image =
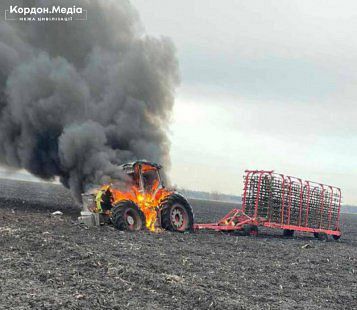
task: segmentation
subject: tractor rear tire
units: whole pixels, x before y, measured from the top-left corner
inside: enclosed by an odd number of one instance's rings
[[[258,235],[258,226],[249,224],[248,225],[244,225],[243,227],[243,231],[245,236],[250,236],[257,237]]]
[[[143,213],[133,201],[129,200],[124,200],[119,202],[113,207],[112,211],[111,220],[115,228],[122,231],[138,231],[144,229],[146,224],[145,217]]]
[[[284,229],[283,234],[283,236],[288,237],[293,237],[294,234],[294,230],[286,229]]]
[[[172,194],[165,198],[162,202],[160,207],[161,209],[161,224],[162,228],[169,231],[178,232],[192,232],[194,223],[194,217],[192,208],[186,199],[182,196],[178,194]]]

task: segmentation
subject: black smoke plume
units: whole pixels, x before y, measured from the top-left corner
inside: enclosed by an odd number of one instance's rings
[[[0,165],[18,169],[23,168],[42,179],[51,179],[58,176],[63,184],[71,189],[76,198],[90,184],[98,184],[106,178],[121,178],[117,165],[127,161],[143,158],[165,164],[169,164],[169,143],[166,133],[174,100],[174,89],[178,82],[178,67],[173,44],[168,38],[156,38],[145,35],[136,12],[127,0],[58,1],[1,1],[1,14],[12,5],[27,7],[76,6],[88,10],[87,21],[56,22],[18,21],[5,21],[3,15],[0,24]]]

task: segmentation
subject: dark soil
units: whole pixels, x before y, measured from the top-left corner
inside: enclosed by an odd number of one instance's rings
[[[0,180],[0,309],[210,309],[357,309],[357,216],[343,214],[343,234],[339,242],[333,241],[321,242],[308,235],[302,235],[292,238],[282,238],[282,231],[263,231],[258,238],[205,232],[191,234],[138,232],[134,233],[119,232],[108,226],[87,229],[76,223],[77,210],[67,191],[60,186],[54,185]],[[235,206],[230,204],[191,200],[198,221],[215,220]],[[50,216],[51,212],[58,209],[66,213],[62,216]]]

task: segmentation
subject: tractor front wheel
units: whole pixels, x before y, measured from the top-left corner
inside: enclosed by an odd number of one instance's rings
[[[124,200],[119,202],[113,207],[112,212],[111,220],[115,228],[122,231],[124,230],[129,231],[137,231],[145,228],[145,216],[142,212],[134,202],[130,200]]]
[[[191,207],[185,198],[177,194],[174,194],[169,196],[162,202],[161,207],[161,222],[162,228],[171,231],[179,232],[192,231],[194,222],[193,212]]]

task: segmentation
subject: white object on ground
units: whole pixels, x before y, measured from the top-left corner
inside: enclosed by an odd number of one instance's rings
[[[94,213],[87,211],[81,211],[81,215],[82,216],[78,217],[79,223],[84,224],[89,227],[94,226],[99,226],[100,224],[99,214],[98,213]]]
[[[63,215],[64,214],[60,211],[56,211],[51,214],[55,216],[59,215]]]

